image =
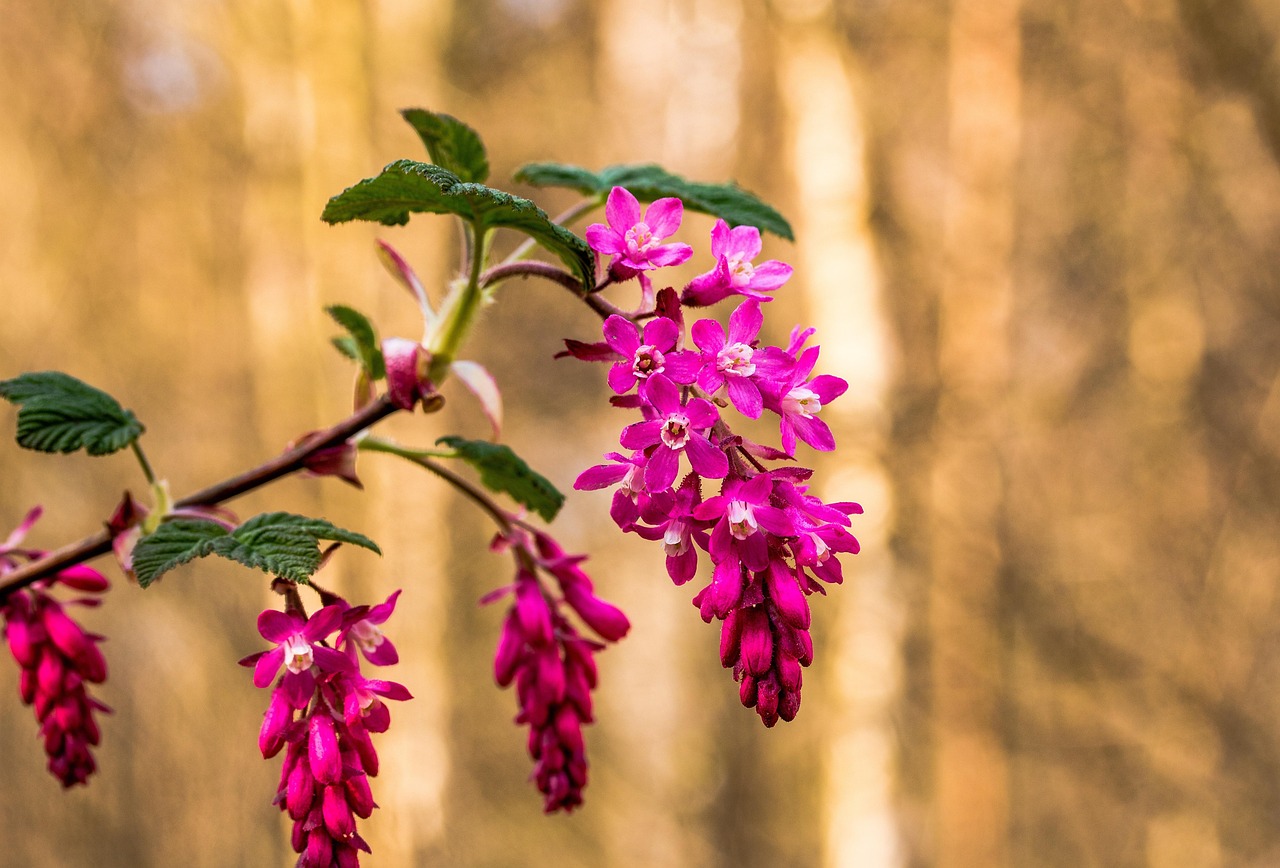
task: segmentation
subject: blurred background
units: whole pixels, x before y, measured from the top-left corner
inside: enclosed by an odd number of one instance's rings
[[[844,585],[813,604],[816,651],[798,720],[765,732],[717,661],[718,637],[666,578],[660,550],[611,526],[607,493],[574,493],[554,530],[568,550],[588,552],[600,592],[631,614],[633,634],[604,655],[585,809],[572,816],[542,817],[511,695],[494,687],[489,663],[502,612],[475,600],[510,579],[510,562],[484,550],[491,528],[440,482],[376,455],[362,458],[363,496],[333,480],[292,480],[232,504],[243,515],[288,508],[371,534],[387,553],[342,552],[324,581],[359,603],[406,589],[390,627],[414,701],[395,709],[374,791],[383,808],[361,826],[381,866],[1267,866],[1280,864],[1280,220],[1280,6],[1263,0],[434,0],[96,0],[0,1],[0,376],[57,367],[114,393],[147,423],[150,459],[181,495],[245,468],[349,411],[350,368],[325,344],[336,331],[320,308],[344,302],[372,314],[384,334],[418,337],[417,309],[376,263],[374,238],[395,244],[432,287],[450,277],[456,240],[448,220],[419,215],[405,228],[321,224],[325,199],[398,157],[426,157],[395,109],[417,105],[458,115],[484,135],[499,187],[524,161],[657,162],[693,179],[740,181],[791,218],[798,243],[767,239],[765,253],[797,267],[770,313],[772,343],[801,321],[819,326],[823,370],[847,378],[851,391],[827,412],[841,449],[814,458],[820,495],[864,504]],[[203,560],[144,593],[122,581],[85,623],[110,637],[101,774],[67,794],[45,772],[31,711],[18,703],[16,666],[0,666],[0,824],[6,865],[292,865],[285,824],[270,802],[279,768],[255,749],[266,695],[234,661],[262,647],[253,621],[273,601],[260,574]],[[599,320],[553,284],[511,282],[483,321],[471,353],[500,377],[508,404],[507,442],[562,489],[613,446],[625,415],[608,409],[603,367],[550,359],[562,337],[595,338]],[[25,454],[11,443],[0,451],[0,527],[13,527],[35,502],[48,509],[29,541],[50,548],[97,530],[125,488],[145,488],[131,460]],[[476,405],[457,394],[441,416],[394,420],[393,436],[422,446],[447,433],[487,436]],[[684,278],[710,267],[707,219],[690,215],[681,236],[699,251]],[[556,214],[573,195],[511,187]]]

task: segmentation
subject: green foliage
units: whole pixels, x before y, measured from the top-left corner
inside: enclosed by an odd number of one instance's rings
[[[712,184],[693,182],[669,172],[654,164],[630,164],[610,166],[597,173],[575,166],[553,163],[532,163],[519,168],[515,176],[516,180],[538,187],[564,187],[576,190],[586,195],[606,196],[613,186],[623,186],[640,200],[647,202],[670,196],[679,197],[688,209],[724,219],[730,226],[751,225],[790,241],[794,240],[792,228],[781,214],[753,194],[734,184]]]
[[[453,435],[437,439],[437,444],[443,444],[454,450],[460,458],[473,466],[480,474],[482,484],[493,491],[506,493],[519,503],[534,511],[548,522],[552,521],[564,503],[564,495],[548,480],[533,470],[507,446],[480,440],[468,440]]]
[[[16,378],[0,382],[0,396],[20,406],[17,422],[17,442],[25,448],[44,452],[69,453],[83,448],[91,455],[106,455],[126,447],[139,437],[145,429],[132,412],[125,409],[108,394],[64,373],[49,371],[23,374]]]
[[[372,540],[360,534],[337,527],[324,520],[280,512],[257,515],[230,532],[216,522],[182,519],[162,523],[155,532],[138,541],[133,553],[133,567],[140,585],[146,588],[162,574],[196,558],[215,555],[294,581],[306,582],[319,566],[321,558],[319,540],[327,540],[355,544],[380,554],[380,549]]]
[[[561,259],[587,290],[594,286],[595,254],[583,239],[555,223],[531,201],[480,184],[465,182],[453,173],[439,166],[408,160],[400,160],[386,166],[378,176],[361,181],[330,199],[321,217],[330,224],[357,220],[375,221],[389,226],[407,223],[410,213],[444,213],[456,215],[476,226],[478,234],[489,228],[508,228],[522,232]]]
[[[487,180],[490,168],[484,146],[478,134],[470,127],[450,115],[431,112],[417,107],[400,111],[405,120],[412,125],[425,145],[433,163],[453,173],[465,182],[483,183]]]
[[[340,305],[334,305],[324,309],[330,316],[349,333],[349,336],[341,336],[333,339],[334,346],[345,355],[360,364],[368,377],[374,381],[384,378],[386,374],[384,361],[375,330],[370,320],[355,309]]]

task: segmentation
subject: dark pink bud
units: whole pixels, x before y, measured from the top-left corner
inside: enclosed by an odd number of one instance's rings
[[[356,473],[356,464],[357,448],[353,440],[348,440],[336,445],[315,451],[304,460],[304,467],[307,472],[315,476],[335,476],[359,489],[364,488]],[[304,440],[308,434],[289,445],[291,447]]]
[[[285,803],[286,809],[290,817],[295,820],[304,820],[313,808],[315,789],[315,780],[307,761],[299,761],[293,767],[289,774],[286,792]]]
[[[522,573],[517,579],[517,594],[516,613],[525,639],[532,645],[537,646],[550,644],[552,637],[552,628],[549,608],[538,583],[529,573]]]
[[[563,588],[566,601],[589,627],[607,641],[617,641],[624,637],[630,628],[629,620],[620,609],[598,598],[580,584],[569,584]]]
[[[379,759],[368,732],[363,726],[355,725],[346,728],[346,735],[348,743],[353,747],[359,760],[361,770],[370,777],[377,775],[379,770]]]
[[[335,862],[338,868],[359,868],[359,860],[357,852],[355,848],[338,843],[335,847]]]
[[[566,686],[565,669],[557,650],[553,647],[538,654],[536,659],[538,688],[540,695],[547,704],[558,703],[564,700]]]
[[[285,734],[293,719],[293,709],[283,689],[278,688],[272,691],[270,702],[264,718],[259,737],[259,748],[264,758],[269,758],[277,754],[285,742]]]
[[[777,675],[782,685],[787,691],[798,691],[802,683],[802,669],[798,660],[784,653],[780,653],[778,657]]]
[[[357,774],[350,777],[344,782],[347,790],[347,800],[355,814],[363,819],[370,817],[376,805],[373,799],[367,776],[363,774]]]
[[[757,683],[757,712],[767,728],[775,725],[778,719],[779,698],[779,687],[773,676],[769,675]]]
[[[38,660],[39,650],[39,642],[32,624],[20,617],[12,617],[6,624],[7,637],[11,653],[20,666],[27,668],[34,666]]]
[[[749,675],[744,674],[741,678],[739,685],[740,700],[742,705],[747,708],[751,708],[756,705],[757,697],[757,690],[756,679]]]
[[[789,722],[793,720],[797,714],[800,706],[801,696],[799,690],[794,691],[786,690],[781,695],[778,706],[778,713],[780,718],[785,721]]]
[[[295,853],[302,853],[305,849],[307,837],[307,833],[303,821],[295,821],[292,826],[291,833],[291,846]]]
[[[494,660],[494,673],[496,682],[504,688],[510,685],[521,659],[524,646],[524,639],[521,633],[513,609],[508,615],[504,622]]]
[[[770,562],[769,568],[764,577],[769,596],[780,614],[789,624],[800,629],[808,629],[810,622],[810,612],[806,597],[801,589],[791,568],[781,561],[775,560]]]
[[[38,684],[38,680],[35,667],[24,667],[20,673],[20,695],[24,704],[32,704],[36,696]]]
[[[773,637],[768,618],[764,611],[760,609],[741,610],[742,627],[740,652],[742,661],[748,673],[757,676],[763,675],[772,668]]]
[[[332,841],[323,828],[312,829],[307,835],[306,847],[298,864],[307,868],[327,868],[333,863]]]
[[[62,657],[53,649],[46,646],[41,655],[37,668],[37,680],[39,691],[48,696],[58,696],[62,691],[63,687],[64,665]]]
[[[584,745],[581,730],[581,722],[572,707],[564,706],[557,715],[555,722],[555,734],[561,746],[566,750],[576,753],[583,751]]]
[[[57,574],[56,578],[59,583],[76,590],[92,593],[101,593],[109,588],[109,581],[98,571],[83,565],[77,565],[63,570]]]
[[[327,712],[322,709],[311,716],[309,728],[309,758],[311,770],[316,780],[323,784],[332,784],[340,780],[342,769],[341,759],[334,722]]]
[[[325,787],[322,808],[325,827],[334,838],[341,839],[348,837],[355,833],[355,821],[351,808],[348,804],[346,797],[346,789],[342,784]]]
[[[107,668],[105,659],[96,645],[90,642],[84,647],[82,655],[75,661],[84,680],[93,683],[103,683],[107,676]]]
[[[739,657],[740,640],[742,627],[742,620],[740,616],[740,610],[733,610],[725,619],[722,624],[720,644],[720,658],[724,667],[729,669]]]

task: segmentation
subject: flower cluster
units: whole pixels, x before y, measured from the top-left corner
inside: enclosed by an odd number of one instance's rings
[[[86,684],[104,682],[107,675],[106,662],[97,645],[104,637],[86,632],[48,592],[57,584],[79,592],[100,593],[109,587],[106,577],[88,567],[80,565],[67,568],[25,590],[14,591],[0,608],[9,649],[21,668],[20,691],[23,702],[34,707],[51,773],[66,787],[85,783],[96,767],[91,748],[99,744],[100,732],[94,714],[111,710],[88,694]],[[0,577],[16,568],[22,561],[38,559],[46,553],[18,547],[24,536],[42,512],[37,506],[0,547]],[[69,602],[87,607],[99,604],[97,598],[79,598]]]
[[[544,798],[544,812],[571,811],[582,803],[582,791],[587,782],[587,762],[581,726],[593,721],[592,691],[598,682],[594,654],[606,646],[580,634],[560,609],[565,603],[590,629],[607,642],[618,642],[631,627],[624,613],[595,595],[592,582],[579,566],[585,556],[567,555],[551,537],[540,531],[527,532],[514,528],[498,540],[498,547],[511,549],[518,565],[514,583],[486,596],[485,603],[510,595],[515,598],[506,615],[494,661],[494,677],[502,688],[514,683],[520,709],[515,722],[529,726],[528,751],[535,764],[532,777]],[[550,575],[559,591],[559,597],[550,593],[539,577],[539,571]]]
[[[606,318],[603,343],[566,342],[568,354],[586,360],[613,362],[608,377],[616,405],[639,410],[642,418],[621,430],[620,445],[628,452],[608,454],[611,463],[591,467],[578,476],[575,489],[597,489],[617,485],[610,514],[621,529],[664,544],[668,574],[678,586],[697,574],[699,548],[710,555],[711,579],[692,599],[705,621],[721,620],[721,660],[739,682],[741,703],[755,709],[767,727],[794,717],[801,701],[801,669],[812,661],[808,596],[842,580],[841,566],[833,554],[858,552],[849,516],[862,512],[857,503],[824,503],[807,489],[811,471],[791,465],[768,469],[763,462],[794,459],[798,440],[821,452],[835,449],[834,436],[817,414],[848,388],[844,379],[813,374],[820,348],[807,345],[815,330],[795,328],[786,347],[761,346],[762,304],[790,277],[791,267],[773,260],[753,265],[762,248],[758,229],[746,226],[731,228],[721,219],[713,228],[711,246],[716,266],[690,281],[678,298],[671,288],[657,294],[652,310]],[[630,238],[666,238],[677,230],[682,214],[678,199],[658,200],[648,210],[661,214],[660,233],[640,221],[636,198],[623,188],[612,189],[607,210],[608,226],[597,224],[586,235],[598,253],[613,254],[612,279],[685,259],[668,254],[643,257],[658,248],[624,244]],[[720,410],[731,407],[747,419],[758,419],[767,411],[777,417],[781,449],[754,443],[733,432]],[[693,347],[685,347],[683,309],[708,305],[734,295],[743,299],[729,316],[728,329],[715,319],[699,319],[688,331]],[[703,480],[720,480],[719,494],[703,498]],[[651,316],[641,329],[634,320]]]
[[[399,590],[380,605],[351,607],[340,598],[305,618],[294,593],[288,611],[265,610],[258,619],[259,634],[276,646],[239,661],[254,668],[254,685],[264,688],[275,684],[259,735],[259,747],[265,759],[286,751],[275,802],[293,820],[292,843],[300,868],[359,865],[358,852],[370,849],[356,829],[356,818],[367,819],[375,807],[368,779],[378,773],[378,758],[370,735],[387,731],[391,716],[383,699],[404,700],[412,697],[399,683],[363,677],[359,658],[379,667],[399,661],[394,645],[379,630],[393,611]],[[334,647],[324,644],[336,633]]]

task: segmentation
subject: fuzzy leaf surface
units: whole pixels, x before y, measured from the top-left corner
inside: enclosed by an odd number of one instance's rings
[[[470,464],[479,472],[482,484],[492,491],[506,493],[519,503],[535,512],[548,522],[552,521],[564,503],[564,496],[550,481],[530,468],[527,463],[507,446],[480,440],[469,440],[454,436],[438,438],[437,444],[444,444],[458,453],[458,457]]]
[[[377,545],[365,536],[336,526],[325,520],[281,512],[257,515],[230,532],[215,522],[183,520],[165,522],[153,533],[139,541],[133,552],[133,566],[140,585],[146,587],[162,574],[191,560],[213,554],[280,577],[305,583],[321,563],[320,539],[353,544],[381,554]]]
[[[401,111],[402,117],[414,128],[426,147],[433,163],[452,172],[465,182],[483,183],[487,180],[490,168],[483,142],[476,131],[461,121],[447,114],[431,112],[420,108],[409,108]]]
[[[517,181],[540,187],[553,186],[574,189],[586,195],[605,196],[615,186],[622,186],[642,201],[648,202],[671,196],[681,199],[687,209],[724,219],[730,226],[751,225],[790,241],[795,239],[790,224],[781,214],[754,194],[732,183],[714,184],[694,182],[669,172],[656,164],[629,164],[610,166],[597,173],[576,166],[553,163],[533,163],[522,167],[514,174]]]
[[[465,182],[453,173],[439,166],[410,160],[400,160],[386,166],[378,176],[361,181],[330,199],[321,217],[331,224],[357,220],[380,222],[385,225],[406,224],[411,213],[437,213],[457,215],[480,229],[507,228],[522,232],[559,258],[587,289],[595,285],[595,254],[583,239],[554,222],[531,201],[478,183]]]
[[[132,412],[125,409],[110,395],[65,373],[48,371],[23,374],[16,378],[0,382],[0,396],[20,406],[17,422],[17,443],[25,448],[52,453],[70,453],[83,448],[91,455],[106,455],[126,447],[139,437],[145,429]]]

